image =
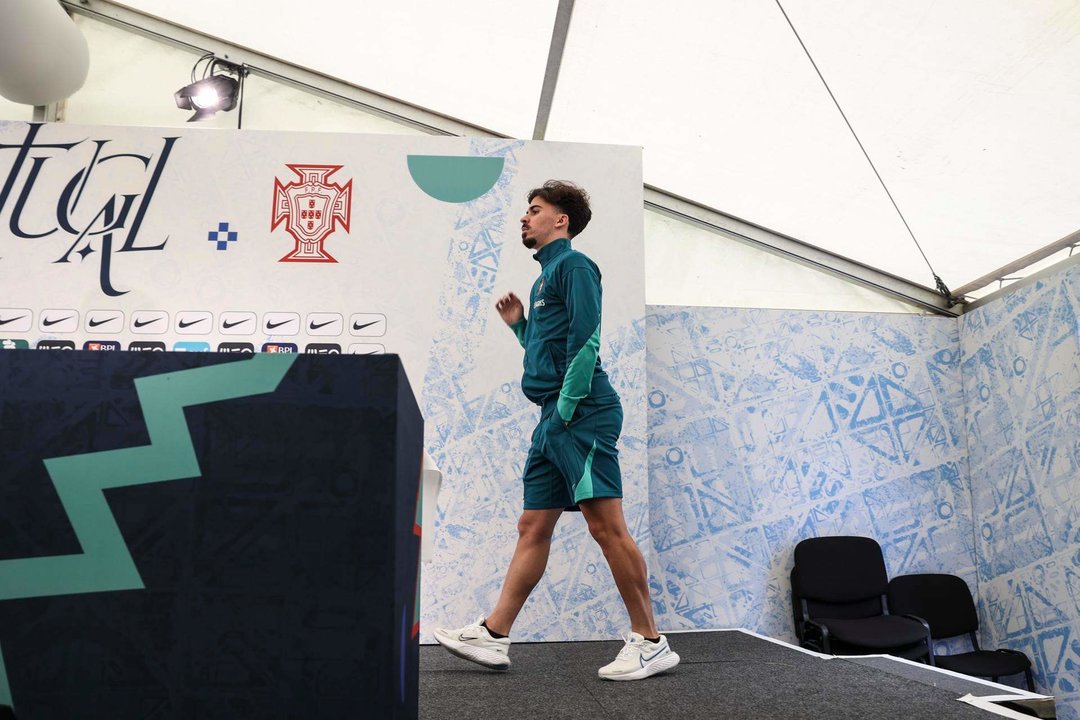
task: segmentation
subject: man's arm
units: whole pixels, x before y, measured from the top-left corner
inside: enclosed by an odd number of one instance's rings
[[[513,330],[521,345],[525,347],[525,332],[527,321],[524,315],[524,308],[520,300],[514,293],[510,292],[500,298],[496,303],[496,308],[504,322]]]
[[[558,414],[565,424],[570,421],[579,402],[589,395],[599,348],[601,313],[601,290],[599,273],[591,266],[579,266],[569,270],[564,277],[564,292],[569,322],[567,342],[567,353],[568,363],[557,405]]]

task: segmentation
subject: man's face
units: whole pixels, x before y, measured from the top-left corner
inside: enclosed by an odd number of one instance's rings
[[[552,241],[568,236],[567,229],[569,220],[567,215],[540,197],[534,197],[530,202],[529,206],[521,220],[522,234],[522,241],[526,248],[538,250]]]

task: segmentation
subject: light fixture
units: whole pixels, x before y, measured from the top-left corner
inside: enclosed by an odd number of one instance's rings
[[[217,58],[211,53],[200,58],[192,69],[191,76],[191,83],[175,92],[174,97],[177,108],[196,111],[187,122],[198,122],[215,116],[217,112],[234,110],[242,100],[243,79],[248,71],[242,66]],[[205,62],[203,77],[196,81],[196,76],[199,65]]]

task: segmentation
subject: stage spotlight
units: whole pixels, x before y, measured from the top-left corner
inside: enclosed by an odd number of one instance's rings
[[[217,75],[200,80],[182,88],[175,93],[175,100],[178,107],[185,110],[194,109],[196,113],[187,121],[194,122],[213,117],[218,111],[228,111],[236,108],[239,83],[236,79],[222,75]]]
[[[191,77],[192,82],[174,93],[174,98],[178,108],[186,110],[196,110],[187,122],[195,122],[214,117],[218,111],[232,111],[242,99],[242,80],[246,72],[245,68],[216,58],[209,53],[198,60],[192,70]],[[198,67],[203,62],[207,62],[202,79],[195,80]]]

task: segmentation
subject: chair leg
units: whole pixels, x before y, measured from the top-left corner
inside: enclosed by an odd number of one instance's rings
[[[936,666],[933,649],[932,639],[927,631],[927,636],[924,642],[925,654],[917,658],[919,661],[931,666]]]
[[[1024,672],[1026,680],[1027,686],[1030,693],[1035,691],[1032,672],[1030,668],[1026,668]]]

